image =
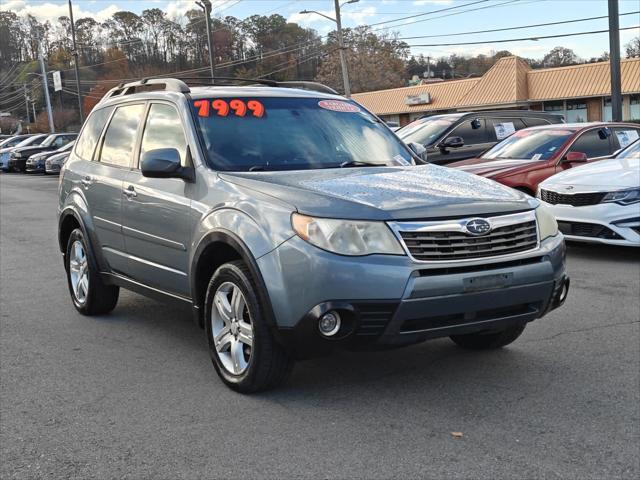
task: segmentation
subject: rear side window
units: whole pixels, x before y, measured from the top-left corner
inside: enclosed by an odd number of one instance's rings
[[[473,128],[474,119],[466,120],[456,127],[448,137],[455,136],[462,137],[465,145],[474,145],[487,143],[491,141],[488,136],[486,130],[486,123],[484,119],[476,119],[475,125],[479,128]]]
[[[495,142],[500,141],[507,137],[516,131],[523,129],[525,126],[522,120],[517,118],[489,118],[487,127],[490,141]]]
[[[582,134],[572,145],[569,151],[574,152],[581,152],[586,154],[588,158],[610,155],[612,152],[611,143],[609,137],[601,138],[597,130],[592,130]]]
[[[187,145],[182,126],[181,118],[175,108],[166,104],[152,104],[149,111],[142,139],[140,157],[146,152],[152,150],[166,148],[175,148],[180,154],[182,166],[186,166],[186,159]]]
[[[136,140],[136,134],[141,121],[145,106],[142,104],[135,105],[128,105],[117,108],[108,126],[105,134],[100,156],[100,162],[116,166],[125,167],[129,167],[133,153]]]
[[[531,117],[527,117],[523,119],[527,126],[533,126],[546,125],[550,124],[550,122],[546,120],[541,118]]]
[[[626,147],[635,141],[639,138],[640,129],[636,129],[631,127],[613,127],[614,137],[614,143],[617,142],[617,145],[613,145],[615,149],[622,148]]]
[[[93,112],[87,121],[76,143],[75,154],[79,157],[85,160],[92,160],[94,150],[101,133],[112,110],[111,108],[105,108]]]

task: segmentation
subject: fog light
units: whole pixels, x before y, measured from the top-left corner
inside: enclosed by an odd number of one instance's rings
[[[560,304],[564,302],[566,300],[569,288],[569,282],[567,279],[563,284],[558,300]]]
[[[341,325],[341,319],[339,314],[335,311],[329,311],[320,318],[318,325],[320,332],[325,336],[332,336],[336,334],[339,330]]]

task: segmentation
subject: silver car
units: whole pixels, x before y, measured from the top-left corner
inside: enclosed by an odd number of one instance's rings
[[[257,81],[251,86],[189,86],[178,79],[149,79],[112,89],[91,113],[62,171],[59,193],[59,237],[73,306],[84,315],[106,314],[116,306],[120,288],[191,306],[196,323],[206,330],[212,362],[222,381],[239,392],[252,392],[276,386],[285,380],[295,360],[326,354],[337,348],[388,348],[446,336],[465,349],[494,349],[512,343],[530,322],[562,304],[568,292],[564,241],[553,217],[538,200],[484,178],[432,165],[415,166],[418,150],[404,145],[379,119],[355,103],[318,84]]]

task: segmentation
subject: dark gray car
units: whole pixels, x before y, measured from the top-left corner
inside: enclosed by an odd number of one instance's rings
[[[475,158],[514,132],[527,127],[560,123],[564,121],[561,115],[538,111],[524,110],[504,110],[502,111],[487,111],[456,113],[429,116],[416,120],[397,131],[398,136],[407,143],[416,143],[422,145],[426,150],[425,154],[427,162],[442,165],[466,159]]]
[[[160,79],[129,84],[112,90],[92,111],[62,172],[59,211],[59,238],[73,304],[83,315],[105,314],[116,306],[120,286],[159,299],[191,305],[196,322],[206,330],[213,365],[224,382],[236,391],[249,392],[276,386],[286,378],[295,360],[325,354],[336,348],[386,348],[447,336],[466,349],[495,349],[515,341],[528,323],[563,303],[568,290],[563,237],[548,210],[535,199],[484,178],[431,165],[414,166],[415,155],[378,119],[354,102],[329,92],[327,87],[303,84],[304,90],[268,81],[256,86],[192,87],[178,80]]]

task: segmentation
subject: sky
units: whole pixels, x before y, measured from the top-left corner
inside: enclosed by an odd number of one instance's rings
[[[362,0],[342,7],[343,27],[378,23],[418,14],[430,13],[419,17],[373,26],[379,32],[397,33],[401,38],[439,35],[431,38],[406,39],[414,55],[422,54],[435,58],[452,54],[475,55],[481,53],[489,54],[493,51],[506,50],[523,57],[540,58],[554,47],[559,45],[570,48],[581,58],[596,57],[608,50],[608,33],[562,38],[532,40],[504,43],[487,43],[459,46],[416,46],[412,45],[464,42],[485,42],[494,40],[553,35],[607,29],[609,21],[605,18],[568,24],[529,28],[498,32],[450,36],[455,33],[523,26],[607,15],[607,0],[491,0],[483,2],[476,0]],[[333,22],[317,14],[300,14],[301,10],[315,10],[330,16],[335,16],[333,0],[212,0],[214,15],[224,16],[231,15],[241,19],[256,14],[280,14],[290,21],[312,28],[324,35],[336,27]],[[101,22],[120,9],[139,13],[148,8],[160,8],[172,17],[179,16],[196,5],[194,0],[74,0],[74,17],[91,16]],[[32,14],[40,20],[56,21],[59,16],[68,14],[67,0],[0,0],[0,10],[10,10],[20,15]],[[631,38],[640,35],[640,13],[620,17],[620,27],[637,27],[620,33],[623,57],[625,45]],[[636,0],[619,0],[619,13],[636,12],[640,10],[640,2]],[[458,8],[438,13],[431,12],[452,7]]]

